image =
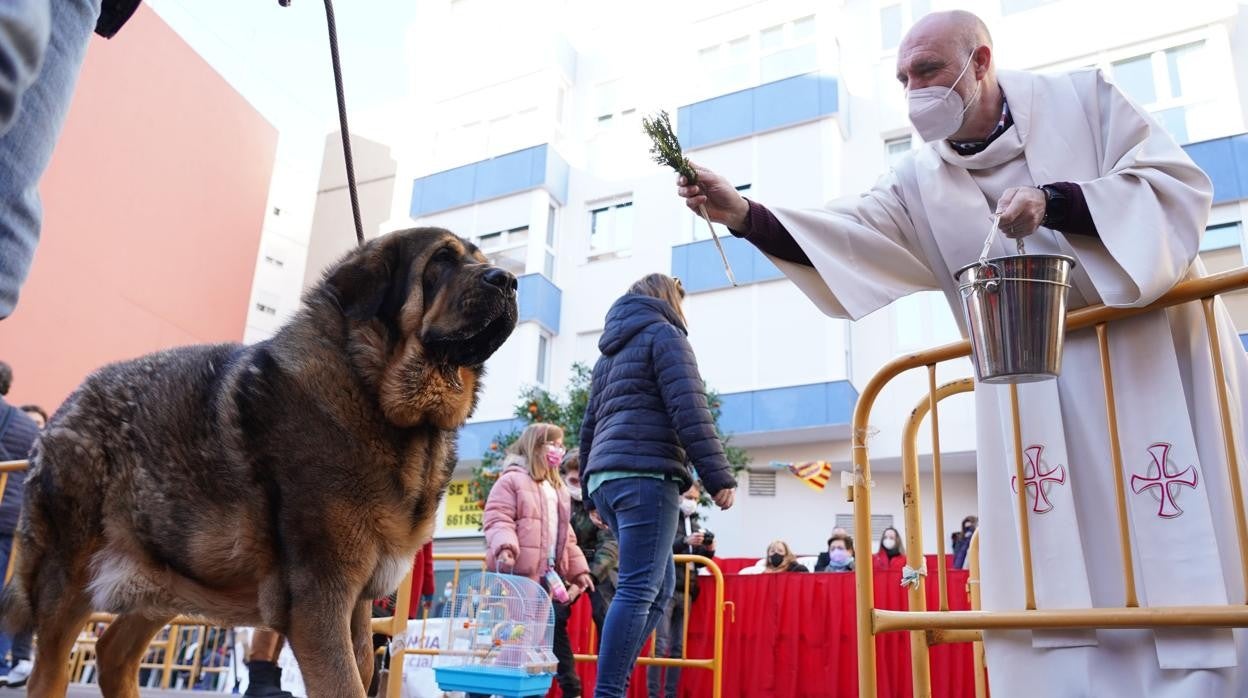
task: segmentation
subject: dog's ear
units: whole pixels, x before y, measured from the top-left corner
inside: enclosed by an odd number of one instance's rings
[[[388,235],[375,240],[349,254],[333,269],[327,274],[325,289],[336,301],[345,316],[354,321],[366,321],[380,314],[388,298],[403,291],[395,288],[396,284],[403,285],[408,273],[407,265],[401,262],[402,238],[397,235]]]

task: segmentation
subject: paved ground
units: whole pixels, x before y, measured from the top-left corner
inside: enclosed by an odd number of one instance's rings
[[[66,698],[98,698],[102,696],[97,685],[71,684]],[[188,691],[153,689],[141,689],[142,698],[187,698],[192,692]],[[193,693],[203,696],[210,696],[215,694],[202,691],[197,691]]]

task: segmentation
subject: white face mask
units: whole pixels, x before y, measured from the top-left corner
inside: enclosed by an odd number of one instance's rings
[[[578,502],[582,501],[582,491],[579,486],[574,487],[569,487],[569,495],[573,501],[577,501]]]
[[[962,98],[954,89],[968,70],[974,57],[972,53],[953,84],[949,87],[935,86],[909,90],[907,95],[909,119],[924,143],[949,138],[961,128],[965,114],[975,102],[980,93],[980,82],[976,82],[975,90],[969,103],[964,105]]]
[[[697,506],[697,501],[692,499],[682,498],[679,505],[682,513],[687,517],[692,515],[696,512]]]
[[[896,548],[896,540],[889,538],[882,541],[882,546],[887,550],[892,550]]]

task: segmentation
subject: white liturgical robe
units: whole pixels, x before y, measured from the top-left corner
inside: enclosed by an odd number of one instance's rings
[[[1147,306],[1180,280],[1204,274],[1196,255],[1211,203],[1211,182],[1159,125],[1093,69],[1058,75],[999,71],[999,80],[1015,124],[981,153],[963,158],[942,142],[926,145],[901,162],[868,193],[813,210],[771,209],[810,258],[814,268],[772,259],[829,316],[859,318],[913,291],[943,290],[961,325],[961,302],[953,273],[977,259],[997,200],[1006,188],[1066,181],[1080,184],[1099,235],[1067,235],[1043,228],[1027,238],[1027,253],[1066,254],[1076,259],[1070,307],[1099,303],[1125,307]],[[1245,597],[1212,371],[1201,307],[1195,303],[1114,323],[1109,328],[1137,593],[1143,606],[1244,603]],[[1087,329],[1068,336],[1059,380],[1020,386],[1025,475],[1037,608],[1118,607],[1125,603],[1112,468],[1096,335]],[[1089,631],[992,631],[985,634],[991,692],[1000,696],[1248,696],[1243,676],[1245,637],[1241,630],[1169,629]],[[1008,386],[976,385],[977,461],[983,604],[986,610],[1024,609]],[[1220,301],[1216,311],[1242,471],[1245,397],[1248,393],[1248,358]],[[990,255],[1012,254],[1013,243],[998,237]]]

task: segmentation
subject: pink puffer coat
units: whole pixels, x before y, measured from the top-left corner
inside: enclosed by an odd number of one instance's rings
[[[483,518],[487,550],[486,563],[488,570],[513,573],[536,581],[545,573],[551,544],[547,516],[547,504],[540,483],[533,480],[526,466],[518,459],[513,458],[505,467],[499,479],[492,488],[485,506]],[[555,569],[565,580],[571,581],[590,570],[584,556],[576,542],[575,534],[570,525],[571,506],[568,489],[557,488],[558,530],[555,553]],[[498,569],[496,559],[502,550],[511,550],[516,558],[514,569]]]

